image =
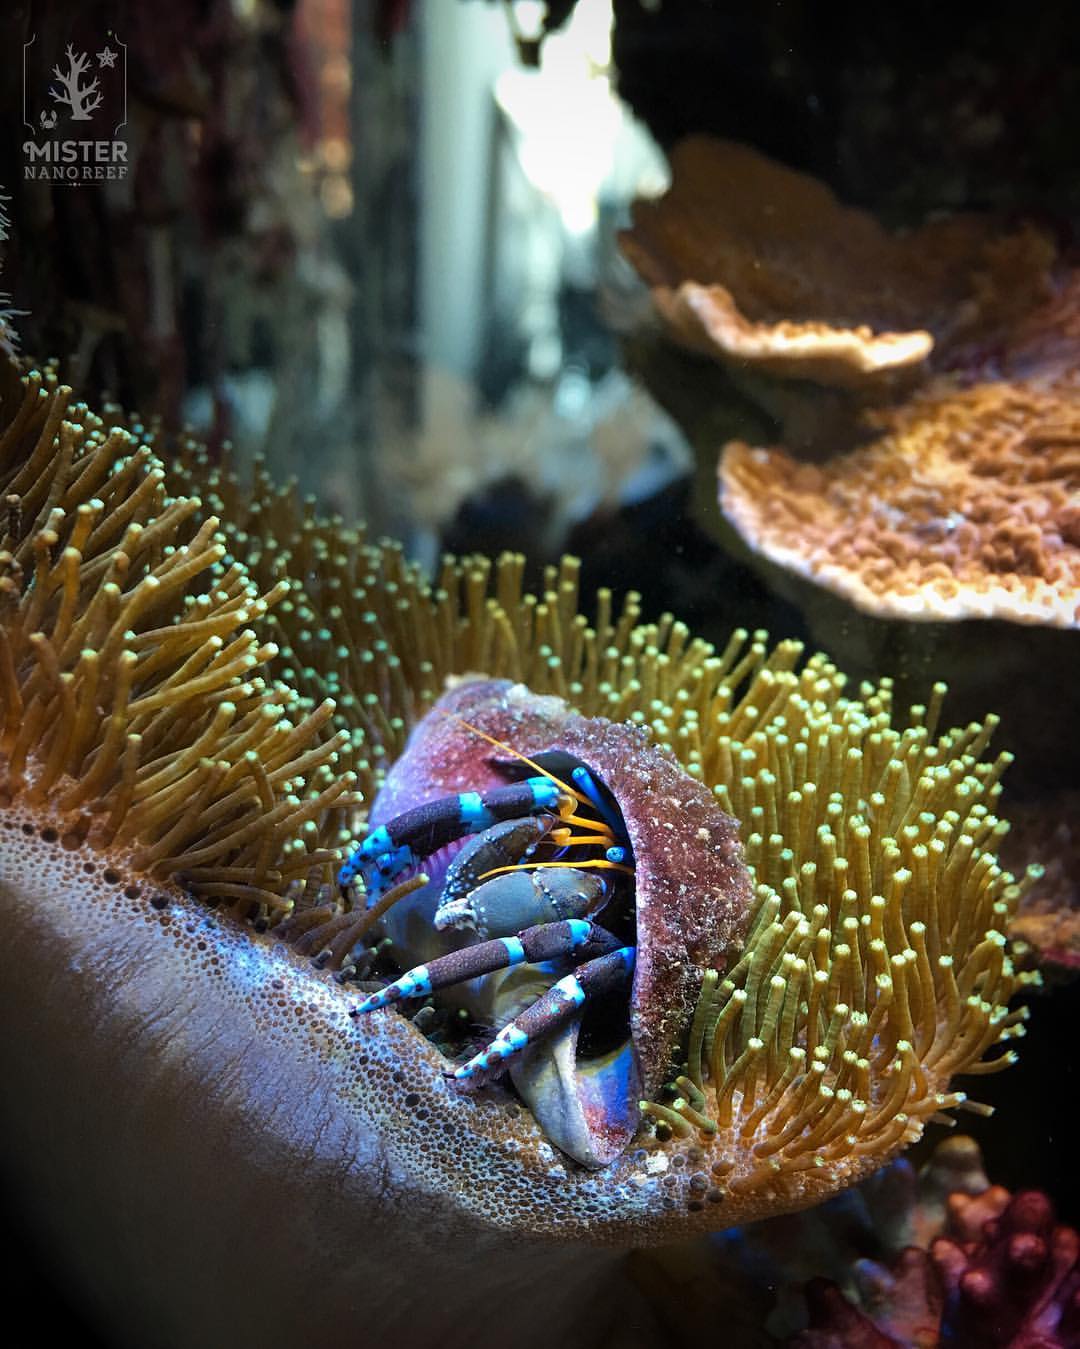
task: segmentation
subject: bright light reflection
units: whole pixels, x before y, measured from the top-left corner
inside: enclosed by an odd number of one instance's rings
[[[653,194],[666,188],[666,170],[659,152],[617,98],[610,80],[612,0],[581,0],[565,28],[547,37],[542,47],[540,70],[510,69],[496,81],[496,99],[518,134],[518,154],[522,169],[532,184],[553,202],[569,234],[586,235],[596,224],[598,202],[604,190],[614,188],[622,195]],[[629,170],[631,182],[619,182]]]

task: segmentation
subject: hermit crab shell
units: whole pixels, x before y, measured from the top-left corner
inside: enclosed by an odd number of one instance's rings
[[[536,695],[525,686],[502,680],[463,680],[442,697],[414,730],[405,751],[390,771],[371,813],[372,828],[415,806],[461,790],[480,791],[506,784],[497,762],[507,756],[477,731],[526,756],[553,749],[569,752],[600,776],[619,806],[634,853],[637,953],[630,1008],[631,1039],[643,1096],[653,1100],[669,1074],[675,1049],[687,1026],[707,969],[722,971],[743,940],[753,892],[733,819],[720,810],[711,791],[688,774],[669,751],[651,744],[646,730],[635,725],[581,716],[559,697]]]

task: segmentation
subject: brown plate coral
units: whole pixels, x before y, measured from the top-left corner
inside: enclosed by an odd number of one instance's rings
[[[720,505],[739,549],[804,611],[813,632],[859,674],[891,666],[905,695],[915,695],[930,670],[948,680],[959,715],[977,715],[988,705],[1002,713],[1005,744],[1023,750],[1023,769],[1011,785],[1032,797],[1076,785],[1070,757],[1059,752],[1080,727],[1080,684],[1076,677],[1080,623],[1080,473],[1076,275],[1058,277],[1052,299],[1017,321],[1007,338],[954,353],[957,369],[936,376],[899,405],[861,412],[858,425],[874,439],[851,451],[838,444],[829,458],[808,464],[792,448],[730,441],[721,452]]]
[[[873,443],[819,465],[803,463],[785,451],[732,443],[725,448],[719,470],[724,513],[753,551],[833,592],[874,616],[929,622],[998,617],[1016,623],[1072,629],[1080,623],[1080,406],[1074,388],[1030,382],[986,382],[963,388],[943,379],[898,407],[866,417],[881,434]]]
[[[102,1317],[133,1343],[335,1344],[361,1308],[372,1339],[407,1333],[415,1343],[476,1343],[474,1310],[498,1297],[519,1343],[585,1342],[614,1305],[594,1293],[618,1249],[805,1206],[865,1175],[964,1099],[951,1078],[1004,1067],[1024,1019],[1003,933],[1021,889],[994,857],[1006,827],[995,813],[1006,756],[985,760],[992,722],[940,731],[940,694],[896,725],[888,681],[850,691],[827,658],[740,632],[718,653],[672,619],[641,624],[632,601],[617,618],[603,596],[593,624],[579,614],[572,563],[551,575],[543,597],[522,595],[520,560],[448,562],[432,586],[391,547],[376,546],[266,491],[229,523],[209,512],[238,489],[221,474],[202,499],[123,430],[109,427],[47,376],[5,386],[0,468],[6,504],[0,633],[3,797],[0,894],[4,923],[4,1141],[27,1212]],[[743,949],[722,972],[707,961],[671,995],[678,1020],[690,1011],[629,1146],[605,1168],[589,1172],[560,1155],[521,1101],[503,1086],[465,1094],[445,1076],[448,1059],[424,1025],[394,1011],[353,1019],[371,964],[371,916],[332,883],[343,845],[420,715],[451,675],[479,671],[527,685],[526,702],[555,693],[585,716],[638,724],[718,810],[738,821],[754,896]],[[679,831],[691,808],[657,799],[649,830]],[[543,1326],[514,1293],[546,1282]]]
[[[776,163],[746,145],[696,135],[678,143],[671,155],[673,186],[659,201],[635,203],[633,227],[622,235],[622,248],[650,288],[658,311],[676,340],[734,367],[866,393],[885,393],[892,383],[918,374],[931,353],[977,331],[985,334],[1027,310],[1043,293],[1053,248],[1033,229],[998,236],[992,222],[966,215],[929,223],[907,233],[890,233],[868,213],[841,205],[824,183]]]

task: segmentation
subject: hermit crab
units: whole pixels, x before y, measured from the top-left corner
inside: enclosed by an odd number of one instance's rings
[[[722,971],[740,943],[752,896],[734,821],[716,806],[714,796],[638,726],[578,715],[562,700],[507,681],[465,680],[443,697],[419,724],[372,806],[368,834],[353,850],[338,876],[344,890],[360,883],[371,906],[407,877],[423,872],[428,882],[388,908],[380,923],[385,945],[400,972],[354,1008],[357,1017],[425,996],[460,1010],[470,1032],[446,1068],[460,1088],[473,1091],[505,1073],[554,1144],[586,1167],[604,1167],[622,1152],[640,1124],[640,1101],[654,1099],[670,1074],[706,970]]]

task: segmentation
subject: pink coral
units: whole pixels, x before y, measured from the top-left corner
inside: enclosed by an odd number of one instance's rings
[[[829,1280],[817,1279],[807,1286],[810,1327],[790,1341],[791,1349],[903,1349],[907,1346],[959,1349],[1073,1349],[1080,1344],[1080,1235],[1073,1228],[1057,1224],[1051,1200],[1039,1190],[1025,1190],[1013,1195],[998,1185],[978,1195],[955,1194],[950,1197],[944,1231],[925,1248],[910,1245],[888,1268],[863,1261],[857,1271],[863,1309],[857,1307]]]

